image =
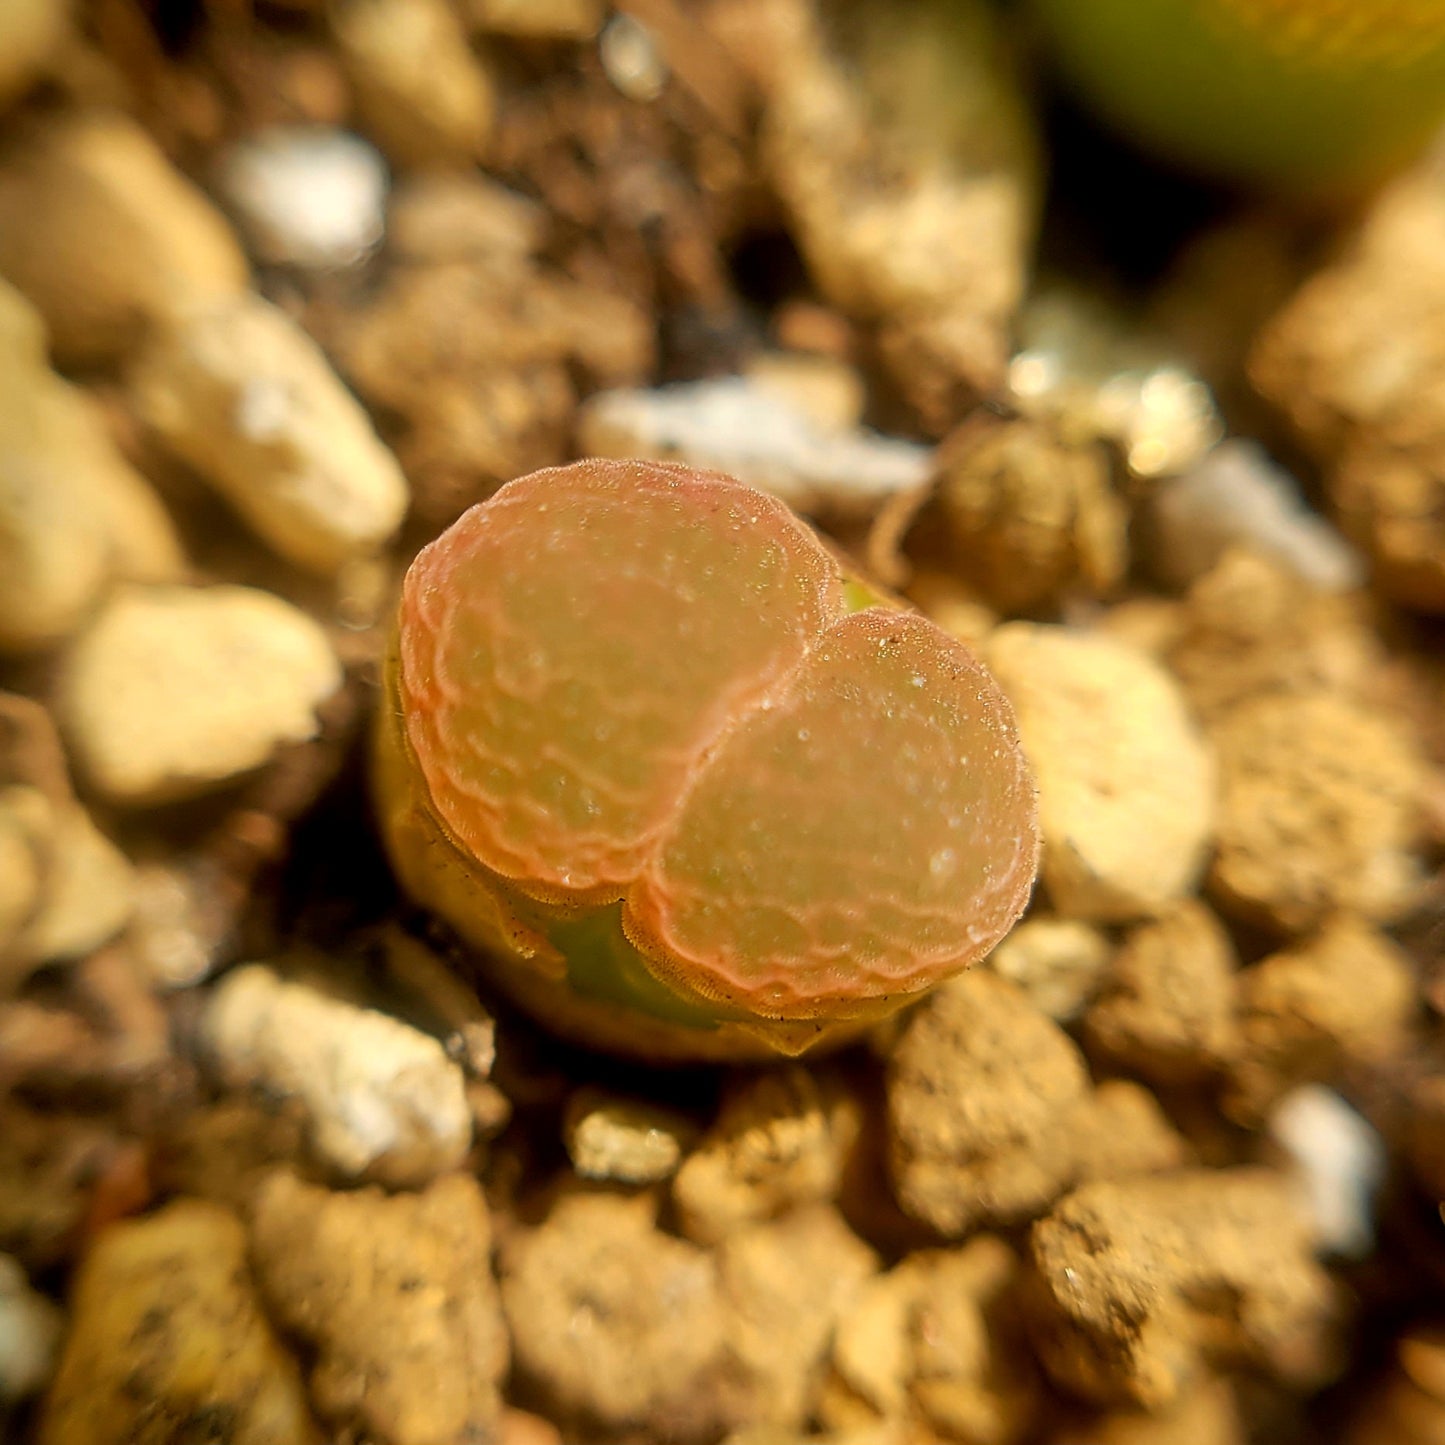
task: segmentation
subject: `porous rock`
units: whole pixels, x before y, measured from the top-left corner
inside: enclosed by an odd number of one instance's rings
[[[1069,593],[1105,595],[1120,582],[1127,560],[1127,510],[1111,487],[1108,457],[1100,446],[1068,440],[1046,422],[1029,418],[1003,419],[967,420],[939,447],[937,504],[962,574],[995,606],[1014,613],[1047,604]]]
[[[363,408],[341,383],[314,342],[285,313],[249,292],[195,309],[155,333],[136,359],[128,378],[137,412],[162,442],[216,488],[281,557],[318,572],[333,573],[347,560],[379,550],[397,528],[408,505],[407,487],[397,462],[377,436]]]
[[[500,1412],[499,1385],[507,1365],[507,1342],[490,1261],[491,1234],[487,1208],[478,1183],[468,1175],[449,1175],[419,1193],[388,1196],[375,1188],[337,1194],[279,1171],[263,1185],[252,1207],[252,1255],[262,1293],[281,1324],[305,1341],[316,1358],[309,1374],[309,1392],[318,1414],[340,1432],[354,1431],[385,1445],[465,1445],[494,1433]]]
[[[1134,928],[1116,954],[1104,984],[1085,1017],[1085,1033],[1091,1047],[1153,1081],[1168,1084],[1197,1081],[1217,1072],[1238,1052],[1236,957],[1230,938],[1213,913],[1199,901],[1186,898],[1157,918]]]
[[[58,681],[56,707],[61,724],[86,779],[112,803],[142,806],[208,791],[264,763],[280,744],[310,739],[317,731],[315,708],[341,685],[341,668],[322,629],[306,615],[268,592],[233,586],[203,588],[130,586],[116,593],[67,654]]]
[[[1036,624],[1010,623],[993,632],[984,649],[985,658],[1015,708],[1024,749],[1037,775],[1043,848],[1042,876],[1061,915],[1095,921],[1124,921],[1156,913],[1192,888],[1204,865],[1215,822],[1215,764],[1175,682],[1154,659],[1130,645],[1104,635]]]
[[[202,1037],[219,1076],[232,1087],[255,1087],[298,1100],[307,1112],[312,1142],[319,1156],[344,1177],[367,1175],[395,1185],[417,1184],[459,1165],[471,1143],[471,1123],[461,1071],[436,1040],[387,1015],[333,999],[304,984],[288,983],[264,965],[250,965],[232,972],[212,991],[202,1023]]]
[[[1253,965],[1240,976],[1242,1052],[1233,1072],[1235,1106],[1253,1117],[1297,1084],[1333,1082],[1349,1064],[1384,1060],[1401,1053],[1419,1011],[1417,981],[1408,956],[1386,936],[1358,918],[1343,914],[1329,919],[1317,933]]]
[[[1328,693],[1304,692],[1297,694],[1270,693],[1239,703],[1209,728],[1220,762],[1221,784],[1217,849],[1209,879],[1212,893],[1228,914],[1290,932],[1306,931],[1336,910],[1355,911],[1377,923],[1395,919],[1409,907],[1419,887],[1420,869],[1413,848],[1418,832],[1424,768],[1408,735],[1394,719],[1359,701]]]
[[[702,1243],[714,1243],[740,1227],[768,1219],[791,1207],[833,1199],[838,1191],[849,1151],[859,1135],[860,1121],[857,1105],[835,1085],[803,1067],[793,1066],[734,1082],[726,1093],[716,1121],[684,1161],[671,1187],[683,1232]]]
[[[1328,592],[1301,579],[1276,558],[1232,547],[1190,588],[1176,628],[1164,645],[1165,658],[1201,717],[1207,721],[1237,705],[1265,693],[1333,692],[1356,698],[1378,693],[1384,653],[1375,620],[1361,595]]]
[[[1014,986],[982,969],[947,982],[911,1015],[889,1061],[887,1086],[890,1159],[895,1189],[905,1211],[946,1237],[958,1237],[983,1223],[1022,1220],[1042,1210],[1072,1179],[1076,1161],[1067,1143],[1069,1120],[1088,1094],[1088,1075],[1076,1045]]]
[[[179,1200],[148,1218],[116,1224],[100,1238],[83,1261],[73,1289],[71,1325],[54,1382],[45,1401],[37,1437],[42,1445],[108,1445],[121,1440],[179,1440],[210,1422],[225,1421],[226,1439],[236,1445],[320,1445],[296,1366],[275,1337],[262,1310],[247,1268],[245,1232],[239,1220],[224,1207],[196,1200]]]
[[[821,1395],[820,1412],[826,1422],[841,1430],[895,1422],[906,1430],[908,1438],[974,1440],[1010,1445],[1026,1436],[1038,1413],[1035,1383],[1020,1336],[1018,1303],[1021,1266],[1013,1251],[998,1237],[983,1235],[958,1249],[917,1250],[888,1272],[864,1282],[840,1320],[831,1352],[832,1374]]]
[[[1445,348],[1445,163],[1437,155],[1381,194],[1345,248],[1303,284],[1264,328],[1250,356],[1250,376],[1261,392],[1285,413],[1301,440],[1321,460],[1331,503],[1345,531],[1366,550],[1380,586],[1397,601],[1432,612],[1445,610]]]
[[[1042,1291],[1033,1335],[1043,1363],[1060,1384],[1102,1403],[1132,1402],[1157,1411],[1179,1399],[1208,1363],[1260,1366],[1298,1388],[1319,1385],[1333,1368],[1332,1330],[1337,1308],[1329,1280],[1312,1258],[1313,1239],[1306,1209],[1289,1179],[1262,1169],[1218,1170],[1198,1170],[1082,1186],[1033,1227],[1032,1252]]]
[[[721,1424],[720,1404],[711,1386],[724,1344],[716,1261],[707,1250],[659,1231],[655,1224],[656,1201],[644,1193],[633,1197],[580,1193],[560,1197],[541,1224],[507,1239],[501,1255],[501,1291],[519,1374],[544,1394],[552,1413],[610,1431],[637,1430],[653,1438],[688,1439],[716,1434]]]
[[[808,1415],[813,1387],[837,1323],[878,1268],[877,1256],[850,1229],[832,1206],[813,1205],[730,1235],[716,1251],[725,1340],[721,1374],[725,1413],[735,1422],[803,1428]]]
[[[508,479],[562,461],[577,397],[577,374],[588,385],[615,386],[639,381],[653,364],[652,320],[636,304],[599,286],[585,285],[533,262],[517,233],[526,223],[513,214],[483,223],[489,234],[478,235],[475,223],[463,254],[443,262],[398,267],[369,301],[323,320],[328,348],[368,404],[395,419],[393,443],[415,491],[416,512],[441,526]]]
[[[775,58],[763,78],[762,160],[817,287],[832,304],[861,319],[883,319],[882,355],[932,431],[942,432],[955,420],[963,401],[1000,380],[1006,356],[1008,322],[1022,292],[1038,194],[1035,144],[1010,65],[985,8],[969,4],[914,7],[905,15],[884,4],[854,7],[847,24],[830,26],[818,8],[799,2],[771,7],[766,17]]]
[[[219,211],[170,163],[139,124],[118,114],[93,111],[62,115],[18,132],[0,160],[0,269],[43,314],[57,358],[67,364],[106,363],[120,358],[153,324],[207,297],[238,294],[247,284],[247,266],[239,244]]]

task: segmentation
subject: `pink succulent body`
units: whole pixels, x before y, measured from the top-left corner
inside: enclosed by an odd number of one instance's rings
[[[1007,701],[973,654],[921,617],[882,605],[852,611],[847,580],[815,535],[780,503],[725,477],[662,464],[588,461],[519,478],[469,513],[418,555],[405,581],[378,764],[384,829],[405,883],[499,962],[501,981],[567,1033],[637,1053],[731,1057],[770,1048],[792,1053],[846,1025],[877,1017],[979,958],[1010,928],[1026,902],[1037,860],[1033,788]]]

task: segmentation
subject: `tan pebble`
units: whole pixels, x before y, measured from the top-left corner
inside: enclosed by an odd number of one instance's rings
[[[23,93],[42,71],[48,61],[58,49],[67,29],[69,7],[65,0],[8,0],[8,4],[0,8],[0,108]]]
[[[1168,1119],[1152,1091],[1130,1080],[1106,1079],[1070,1118],[1069,1145],[1075,1159],[1075,1176],[1079,1182],[1103,1179],[1121,1179],[1136,1175],[1164,1173],[1193,1162],[1193,1150]]]
[[[503,1409],[497,1432],[498,1445],[564,1445],[563,1436],[555,1424],[539,1415],[508,1406]]]
[[[393,255],[411,262],[436,263],[489,260],[522,261],[536,253],[543,242],[548,216],[542,206],[480,173],[424,171],[403,177],[392,191],[386,225],[387,248]]]
[[[888,1064],[887,1101],[890,1160],[895,1190],[905,1211],[946,1237],[959,1237],[982,1223],[1023,1220],[1044,1209],[1071,1180],[1075,1162],[1067,1141],[1067,1122],[1088,1092],[1088,1074],[1077,1046],[1016,987],[983,969],[945,983],[912,1014]]]
[[[848,1154],[861,1128],[858,1105],[834,1084],[796,1065],[732,1084],[725,1096],[717,1120],[684,1161],[672,1185],[673,1197],[684,1233],[703,1243],[714,1243],[740,1227],[770,1218],[790,1207],[833,1199],[839,1190]]]
[[[1235,1106],[1254,1117],[1296,1084],[1331,1081],[1350,1062],[1380,1061],[1400,1054],[1419,1013],[1418,984],[1409,958],[1390,939],[1358,918],[1342,916],[1330,919],[1317,934],[1252,966],[1241,975],[1242,1054],[1234,1071]]]
[[[1392,719],[1370,706],[1327,693],[1268,694],[1240,704],[1214,723],[1210,731],[1220,759],[1221,797],[1217,850],[1209,880],[1220,907],[1233,916],[1294,932],[1310,928],[1335,910],[1350,910],[1382,923],[1401,916],[1416,896],[1421,875],[1414,851],[1424,770],[1413,744]]]
[[[247,1266],[245,1231],[229,1209],[195,1200],[180,1200],[148,1218],[113,1225],[85,1256],[73,1287],[71,1324],[56,1378],[46,1399],[37,1436],[42,1445],[103,1445],[146,1438],[159,1421],[226,1420],[227,1439],[235,1445],[319,1445],[297,1368],[274,1335],[257,1298]]]
[[[1180,1401],[1164,1411],[1125,1410],[1113,1411],[1089,1423],[1066,1427],[1050,1438],[1050,1445],[1246,1445],[1251,1437],[1246,1430],[1231,1381],[1211,1375],[1192,1386]]]
[[[1038,779],[1043,850],[1042,875],[1056,908],[1064,916],[1096,921],[1125,921],[1155,913],[1192,889],[1204,864],[1215,823],[1216,772],[1212,752],[1194,724],[1176,683],[1152,657],[1110,637],[1052,626],[1012,622],[992,633],[984,646],[985,658],[1016,710],[1024,747]]]
[[[343,64],[352,84],[364,126],[392,161],[404,167],[472,164],[480,159],[490,134],[495,103],[492,81],[481,59],[470,50],[459,19],[445,0],[344,0],[332,13],[333,29]]]
[[[1119,583],[1127,561],[1127,514],[1122,500],[1111,489],[1107,454],[1093,442],[1069,442],[1045,421],[1029,419],[969,419],[940,445],[937,502],[959,570],[992,604],[1005,611],[1025,611],[1055,601],[1067,593],[1105,595]]]
[[[1238,1051],[1236,957],[1230,938],[1214,914],[1197,900],[1187,899],[1173,906],[1159,918],[1135,927],[1118,951],[1101,990],[1085,1017],[1085,1033],[1090,1045],[1122,1065],[1160,1083],[1173,1084],[1208,1078]]]
[[[464,0],[463,9],[471,25],[479,31],[529,39],[580,41],[592,38],[600,28],[605,9],[600,0]]]
[[[564,1140],[575,1171],[583,1178],[637,1185],[656,1183],[674,1174],[696,1130],[684,1116],[585,1086],[569,1100],[564,1120]]]
[[[1353,234],[1261,330],[1249,360],[1250,379],[1281,410],[1324,468],[1327,492],[1343,528],[1368,553],[1380,589],[1399,603],[1433,612],[1445,611],[1445,353],[1439,340],[1445,325],[1445,181],[1438,163],[1430,158],[1378,195]]]
[[[173,526],[153,488],[121,457],[86,395],[54,374],[44,357],[44,322],[19,292],[0,280],[0,577],[0,651],[27,651],[49,647],[76,629],[113,580],[175,580],[185,564]]]
[[[1020,923],[988,956],[987,967],[1023,990],[1040,1010],[1056,1021],[1064,1022],[1079,1014],[1106,974],[1113,949],[1109,939],[1098,929],[1079,920],[1032,916]]]
[[[130,371],[131,391],[139,414],[165,444],[222,493],[280,556],[315,571],[332,574],[350,559],[379,549],[397,528],[407,507],[407,485],[393,456],[376,435],[363,408],[343,386],[316,345],[286,314],[249,292],[197,310],[155,334]]]
[[[204,589],[129,587],[117,593],[65,658],[58,684],[57,713],[85,777],[110,801],[127,805],[147,805],[210,790],[266,762],[280,744],[310,739],[317,731],[315,708],[341,685],[340,667],[323,632],[309,617],[271,594],[246,588],[221,586]]]
[[[124,855],[97,827],[85,809],[73,800],[50,798],[36,788],[17,784],[0,790],[0,853],[7,838],[23,840],[29,871],[23,860],[17,873],[33,878],[33,893],[22,925],[11,934],[8,949],[0,923],[0,988],[42,964],[82,957],[104,944],[125,926],[134,906],[134,875]],[[13,880],[0,885],[0,897]]]
[[[333,1193],[280,1171],[264,1183],[251,1207],[252,1251],[261,1291],[281,1324],[305,1341],[315,1356],[308,1383],[316,1411],[339,1432],[399,1444],[460,1445],[493,1435],[501,1409],[499,1387],[508,1363],[507,1340],[491,1264],[491,1225],[481,1187],[468,1175],[449,1175],[420,1192],[387,1196],[379,1188]]]
[[[655,1222],[656,1202],[647,1195],[579,1194],[560,1197],[540,1227],[516,1232],[503,1245],[501,1271],[502,1296],[520,1377],[541,1388],[563,1421],[579,1418],[592,1424],[579,1437],[591,1438],[598,1425],[608,1432],[626,1428],[652,1439],[686,1440],[718,1434],[722,1408],[710,1385],[723,1354],[723,1323],[715,1261],[708,1251],[659,1231]]]
[[[839,1429],[861,1416],[905,1426],[910,1438],[975,1440],[1012,1445],[1026,1437],[1039,1403],[1019,1331],[1018,1300],[1021,1275],[1018,1258],[1000,1238],[983,1234],[960,1248],[915,1251],[890,1271],[865,1282],[838,1323],[832,1350],[833,1389],[824,1391],[821,1412],[825,1423]]]
[[[1060,1385],[1102,1403],[1133,1403],[1161,1411],[1181,1399],[1208,1363],[1261,1367],[1297,1389],[1320,1385],[1335,1369],[1335,1330],[1339,1305],[1328,1277],[1315,1262],[1308,1213],[1291,1180],[1262,1169],[1200,1170],[1083,1185],[1034,1226],[1031,1249],[1043,1289],[1033,1335],[1043,1364]]]
[[[45,317],[57,357],[68,365],[115,361],[138,340],[149,325],[200,299],[237,293],[247,285],[247,266],[240,246],[219,211],[173,167],[138,123],[117,114],[93,112],[61,116],[17,136],[0,161],[0,271],[25,293]]]
[[[878,1267],[877,1257],[848,1227],[833,1207],[817,1204],[731,1235],[718,1249],[718,1265],[725,1340],[725,1375],[728,1381],[726,1413],[740,1423],[770,1423],[801,1430],[808,1418],[811,1384],[829,1346],[837,1322]]]
[[[1362,697],[1377,688],[1384,660],[1377,621],[1360,595],[1325,592],[1294,575],[1280,560],[1232,548],[1189,591],[1176,634],[1166,643],[1165,658],[1201,716],[1208,719],[1264,692],[1332,692]]]
[[[42,852],[27,819],[14,806],[11,789],[0,792],[0,958],[7,958],[12,944],[36,910],[42,896],[43,870]],[[0,973],[0,977],[9,972],[8,965]]]
[[[220,1078],[232,1088],[253,1087],[302,1103],[316,1154],[344,1178],[366,1175],[399,1186],[424,1182],[461,1164],[471,1143],[471,1117],[461,1072],[436,1039],[384,1014],[331,998],[304,984],[286,982],[265,965],[248,965],[229,974],[210,994],[200,1028],[205,1050]]]
[[[969,5],[943,12],[913,11],[901,26],[898,13],[883,5],[860,9],[846,54],[806,6],[774,6],[763,29],[787,64],[766,66],[761,158],[816,285],[827,300],[852,316],[889,319],[884,354],[935,430],[953,421],[960,398],[1000,379],[1006,355],[1008,319],[1022,292],[1037,189],[1035,141],[986,11]],[[748,37],[750,48],[766,43],[762,35]]]

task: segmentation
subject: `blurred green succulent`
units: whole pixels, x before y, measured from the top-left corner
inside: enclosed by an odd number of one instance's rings
[[[1032,0],[1064,72],[1102,114],[1141,144],[1178,163],[1228,180],[1304,192],[1346,192],[1370,183],[1416,151],[1445,116],[1445,0]]]
[[[497,982],[557,1031],[591,1044],[652,1058],[741,1058],[794,1053],[865,1026],[989,951],[1023,910],[1038,861],[1033,788],[1007,701],[973,655],[922,617],[887,606],[844,574],[813,533],[781,504],[726,477],[655,463],[585,462],[515,480],[422,551],[407,574],[377,734],[376,783],[383,834],[404,885],[486,954]]]

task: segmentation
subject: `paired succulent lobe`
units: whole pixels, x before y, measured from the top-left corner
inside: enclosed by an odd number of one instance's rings
[[[814,535],[778,502],[719,475],[651,463],[589,462],[523,477],[471,512],[420,554],[406,580],[401,611],[399,684],[407,740],[443,830],[484,867],[541,904],[571,910],[622,900],[625,931],[660,976],[692,994],[778,1019],[846,1016],[875,1000],[916,992],[981,955],[1005,932],[1025,903],[1036,859],[1033,793],[1006,701],[973,656],[920,617],[876,607],[850,614],[843,576]]]

